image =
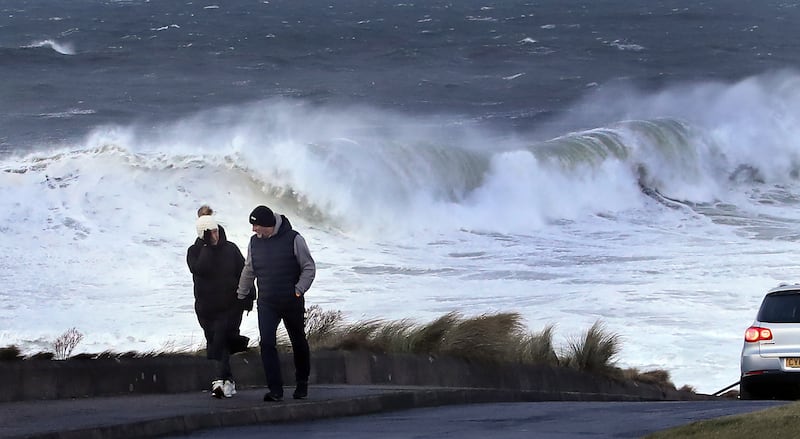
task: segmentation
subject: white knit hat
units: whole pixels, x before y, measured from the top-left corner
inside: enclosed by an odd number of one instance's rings
[[[199,238],[203,238],[205,230],[218,230],[218,225],[215,219],[210,215],[199,216],[196,222],[196,228],[197,234]]]

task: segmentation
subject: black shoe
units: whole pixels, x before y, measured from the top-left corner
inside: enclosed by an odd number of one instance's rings
[[[306,399],[308,395],[308,381],[299,381],[293,394],[293,399]]]
[[[283,395],[271,391],[267,393],[264,396],[263,400],[266,401],[279,402],[283,400]]]

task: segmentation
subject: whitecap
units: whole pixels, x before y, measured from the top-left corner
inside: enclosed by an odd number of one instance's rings
[[[171,25],[167,25],[156,28],[152,28],[149,30],[156,31],[162,31],[167,30],[171,28],[180,28],[180,26],[176,24],[169,24]]]
[[[465,18],[469,21],[488,21],[495,22],[498,20],[497,19],[493,17],[473,16],[468,16]]]
[[[66,55],[74,55],[75,53],[74,49],[72,45],[68,43],[60,43],[56,41],[48,39],[32,43],[23,47],[30,48],[35,48],[48,47],[61,54]]]
[[[525,75],[525,73],[519,73],[512,75],[503,77],[504,80],[512,80],[520,77]]]
[[[607,44],[620,50],[627,51],[641,51],[646,48],[638,44],[631,43],[627,43],[620,40],[615,40]]]
[[[97,110],[87,109],[80,109],[74,108],[63,112],[41,113],[39,115],[40,117],[49,118],[67,118],[78,115],[84,115],[95,114]]]

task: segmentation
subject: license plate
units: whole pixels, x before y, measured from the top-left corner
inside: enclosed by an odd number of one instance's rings
[[[785,363],[787,368],[800,368],[800,358],[796,358],[792,357],[793,358],[787,358],[785,359]]]

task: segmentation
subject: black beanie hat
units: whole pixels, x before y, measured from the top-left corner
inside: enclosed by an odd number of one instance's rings
[[[276,223],[275,217],[273,211],[269,208],[263,205],[259,205],[254,209],[250,215],[249,220],[251,224],[257,225],[265,227],[274,227]]]

